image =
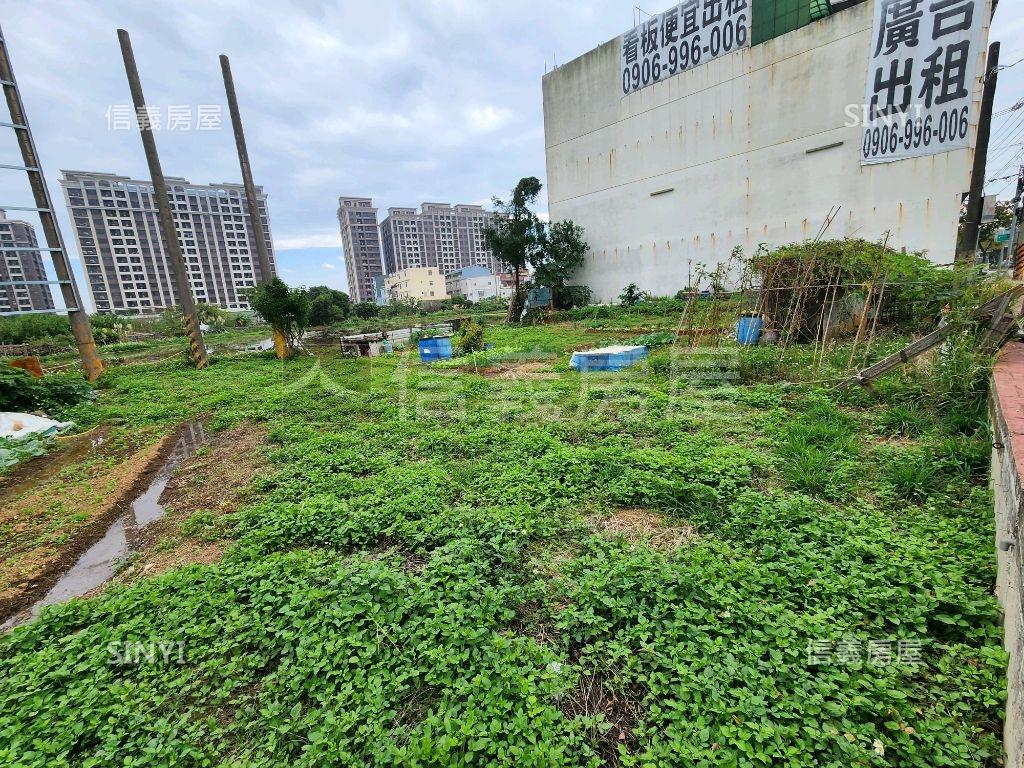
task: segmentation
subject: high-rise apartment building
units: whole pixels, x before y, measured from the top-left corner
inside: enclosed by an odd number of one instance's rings
[[[0,313],[31,312],[54,310],[55,306],[50,286],[42,283],[48,280],[34,228],[29,222],[8,219],[4,210],[0,209]]]
[[[159,229],[157,207],[151,182],[106,173],[63,171],[61,182],[90,291],[98,313],[152,314],[180,304],[171,261]],[[250,220],[244,189],[240,184],[195,185],[182,178],[166,177],[167,190],[194,300],[234,310],[250,308],[245,292],[263,280],[254,238],[261,235],[266,241],[272,269],[276,272],[266,195],[256,187],[261,220],[255,227]]]
[[[494,214],[477,205],[454,205],[424,202],[418,212],[412,208],[389,208],[387,217],[380,225],[385,270],[389,274],[406,269],[420,267],[437,267],[445,275],[469,266],[483,266],[491,273],[498,271],[498,265],[485,244],[483,230],[493,220]]]
[[[402,270],[428,266],[437,267],[436,259],[428,263],[424,240],[423,224],[415,208],[401,208],[393,207],[388,209],[388,215],[380,225],[381,240],[385,273],[390,275]]]
[[[380,234],[377,219],[377,210],[373,205],[371,197],[339,197],[338,218],[341,232],[350,298],[355,302],[374,302],[376,298],[374,280],[383,274],[383,269]]]

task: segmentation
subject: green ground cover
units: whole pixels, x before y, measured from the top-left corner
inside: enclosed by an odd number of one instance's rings
[[[670,347],[660,347],[644,369],[583,377],[567,369],[568,351],[673,327],[671,318],[639,318],[615,332],[594,328],[597,318],[518,328],[489,327],[479,366],[533,363],[528,375],[502,378],[464,369],[468,361],[428,368],[404,355],[351,360],[320,352],[282,363],[262,354],[219,359],[202,372],[179,360],[111,369],[94,400],[67,413],[82,429],[102,423],[150,429],[209,415],[214,430],[249,421],[268,426],[270,472],[256,482],[252,503],[228,518],[196,516],[189,535],[226,534],[236,540],[220,564],[191,566],[45,611],[39,620],[0,638],[0,765],[353,766],[973,766],[998,764],[1005,662],[995,584],[987,437],[969,420],[948,420],[913,375],[883,382],[880,401],[783,378],[823,379],[844,367],[848,347],[812,367],[810,350],[726,352],[715,365],[719,381],[682,380]],[[606,529],[601,523],[625,511],[695,531],[678,547]],[[149,664],[113,664],[126,644],[163,642],[181,650]]]

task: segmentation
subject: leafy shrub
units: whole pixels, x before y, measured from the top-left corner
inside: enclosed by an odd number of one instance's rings
[[[646,298],[646,294],[639,289],[635,283],[630,283],[625,288],[619,297],[621,307],[632,307],[642,302]]]
[[[352,311],[355,316],[361,319],[369,319],[377,316],[381,313],[381,309],[375,302],[360,302],[353,305]]]
[[[27,437],[15,440],[0,438],[0,473],[23,460],[33,457],[45,455],[53,438],[36,435],[32,435]]]
[[[8,365],[0,363],[0,411],[23,411],[32,409],[36,400],[38,389],[37,380],[25,371]]]
[[[78,374],[66,373],[62,374],[50,374],[38,381],[39,391],[37,398],[37,407],[51,414],[61,412],[64,408],[77,404],[94,396],[95,392],[91,385]]]
[[[40,313],[36,314],[6,317],[0,318],[0,344],[48,343],[73,341],[73,337],[67,317],[63,315]]]
[[[482,324],[476,321],[472,321],[463,328],[458,345],[462,353],[466,353],[483,351],[485,347],[484,340],[484,328]]]
[[[289,289],[287,285],[277,277],[268,283],[260,285],[250,291],[249,297],[252,307],[270,324],[272,328],[286,340],[288,350],[279,350],[279,354],[291,354],[308,323],[310,308],[310,301],[307,292],[301,289]]]
[[[634,345],[641,345],[653,348],[672,344],[675,340],[675,334],[671,332],[662,331],[664,332],[655,332],[636,337],[628,341],[627,344]]]
[[[94,389],[77,374],[52,374],[38,380],[22,370],[0,363],[0,411],[25,411],[42,410],[48,413],[58,412],[64,408],[78,403],[92,396]]]

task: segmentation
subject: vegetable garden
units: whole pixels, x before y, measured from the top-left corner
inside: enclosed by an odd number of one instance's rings
[[[258,424],[269,470],[255,480],[244,505],[224,515],[196,508],[176,536],[226,544],[222,558],[112,585],[99,595],[48,608],[37,620],[0,636],[0,764],[16,766],[485,766],[998,766],[1006,665],[997,600],[984,402],[951,415],[929,389],[943,371],[911,369],[877,382],[878,397],[779,380],[797,377],[812,353],[793,345],[782,367],[778,349],[734,350],[719,382],[679,380],[672,345],[658,347],[646,367],[611,376],[575,374],[567,366],[570,350],[641,337],[660,338],[676,319],[624,312],[614,318],[573,318],[546,325],[486,328],[489,349],[472,365],[423,366],[405,354],[353,359],[322,352],[279,362],[269,354],[225,355],[200,372],[179,359],[109,370],[94,400],[65,409],[82,430],[99,425],[157,440],[183,422],[206,418],[214,431]],[[813,371],[845,365],[851,349],[839,343]],[[8,525],[4,558],[18,558],[18,529]],[[906,339],[882,338],[875,354],[890,352]],[[500,358],[511,375],[480,375]],[[514,360],[533,363],[517,376]],[[174,653],[128,653],[162,647]]]

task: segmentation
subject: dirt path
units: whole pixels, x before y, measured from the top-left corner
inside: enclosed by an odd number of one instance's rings
[[[149,485],[152,476],[174,444],[178,433],[163,434],[155,430],[130,433],[101,428],[70,438],[47,456],[28,462],[11,473],[0,490],[0,618],[13,615],[45,594],[79,556],[102,536],[112,521],[130,507],[131,501]]]
[[[208,444],[179,466],[160,499],[167,515],[141,531],[139,550],[129,566],[114,579],[119,583],[130,582],[194,563],[218,562],[232,540],[231,515],[239,510],[250,497],[254,481],[267,473],[268,463],[265,455],[266,433],[263,428],[250,424],[242,424],[212,436]]]

